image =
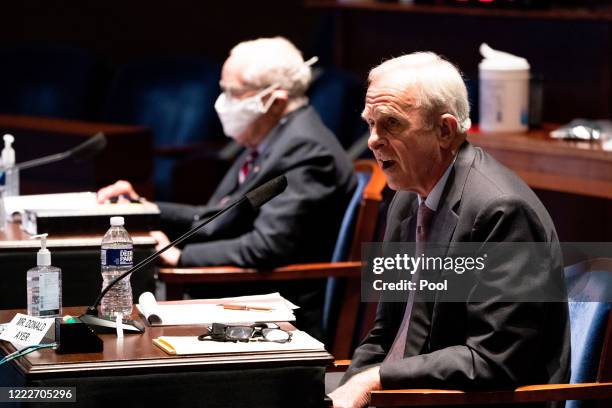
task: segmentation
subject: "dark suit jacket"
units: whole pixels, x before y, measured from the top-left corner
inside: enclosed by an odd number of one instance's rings
[[[227,196],[226,203],[238,199],[250,190],[279,175],[286,174],[289,185],[285,191],[264,205],[257,211],[232,211],[205,227],[184,247],[179,266],[234,265],[244,267],[269,267],[298,262],[330,261],[341,220],[356,184],[352,165],[334,136],[323,124],[312,107],[304,107],[289,114],[270,133],[264,141],[265,148],[255,161],[253,169],[243,184],[238,185],[238,174],[248,152],[243,153],[235,162],[223,179],[206,206],[193,206],[158,202],[161,210],[162,229],[184,232],[222,208],[221,200]],[[194,175],[193,185],[197,189],[197,178],[207,175]]]
[[[288,182],[286,190],[256,211],[232,211],[203,228],[183,249],[179,266],[200,266],[231,265],[245,267],[272,267],[293,263],[330,261],[341,221],[356,184],[353,167],[334,135],[326,128],[312,107],[303,107],[287,115],[275,129],[264,140],[264,150],[255,161],[252,171],[242,185],[238,185],[238,172],[248,152],[243,153],[229,170],[206,206],[192,206],[160,202],[162,229],[172,237],[183,233],[222,208],[221,201],[232,202],[254,188],[279,175],[286,174]],[[296,312],[297,327],[321,339],[321,325],[325,283],[321,280],[215,285],[201,285],[190,288],[190,295],[200,298],[236,296],[277,291],[300,307]],[[207,175],[194,175],[194,188],[197,188],[197,178]]]
[[[343,380],[371,366],[379,364],[382,388],[440,388],[461,389],[512,388],[522,384],[563,382],[569,380],[569,326],[567,305],[563,303],[505,303],[494,301],[454,303],[442,302],[437,297],[435,301],[415,303],[410,322],[404,359],[396,361],[383,361],[395,338],[403,316],[406,303],[380,302],[374,327],[355,352],[351,365]],[[429,242],[550,242],[546,266],[533,275],[528,256],[515,256],[511,262],[487,269],[482,282],[500,288],[525,288],[524,277],[529,276],[528,285],[538,286],[553,283],[564,288],[562,258],[556,232],[548,213],[535,195],[523,181],[484,152],[466,142],[460,150],[430,228]],[[410,241],[414,239],[414,221],[418,207],[416,193],[397,192],[389,209],[385,241]]]

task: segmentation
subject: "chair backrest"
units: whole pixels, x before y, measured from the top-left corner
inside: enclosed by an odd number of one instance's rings
[[[368,128],[361,118],[362,103],[365,93],[365,87],[357,78],[346,72],[330,68],[320,69],[315,68],[313,74],[313,81],[308,91],[311,106],[319,113],[323,122],[336,136],[345,149],[352,145],[355,140]]]
[[[336,243],[332,257],[331,262],[338,262],[347,261],[355,229],[359,206],[362,200],[364,190],[372,174],[361,172],[357,172],[357,186],[344,214]],[[326,290],[323,311],[322,329],[327,339],[330,338],[332,329],[330,323],[338,302],[334,302],[337,296],[341,282],[336,278],[331,277],[327,279]]]
[[[197,141],[217,135],[210,133],[219,129],[217,116],[214,109],[214,103],[219,94],[220,66],[202,58],[194,57],[151,58],[120,66],[114,77],[104,114],[104,119],[113,122],[142,125],[150,128],[154,131],[155,146],[174,146]]]
[[[85,120],[95,119],[100,105],[100,93],[105,87],[106,75],[99,60],[88,51],[72,47],[46,44],[24,44],[0,49],[0,88],[2,92],[0,99],[0,112],[26,115]]]
[[[583,383],[599,381],[609,381],[612,374],[612,350],[609,350],[612,325],[611,315],[612,283],[612,259],[598,258],[570,266],[565,269],[566,284],[568,289],[569,309],[571,332],[571,374],[570,383]],[[581,406],[581,401],[568,401],[566,408],[575,408]]]
[[[361,257],[361,243],[373,241],[378,215],[378,208],[382,200],[382,191],[386,184],[386,179],[375,160],[360,160],[355,163],[355,170],[358,180],[358,185],[344,215],[333,256],[331,262],[352,261],[359,261]],[[347,286],[346,279],[328,278],[324,307],[323,326],[323,331],[328,343],[337,343],[338,333],[352,333],[345,337],[350,343],[357,319],[359,302],[351,301],[351,305],[347,306],[347,299],[344,293],[355,288]],[[359,277],[353,279],[359,283]],[[333,349],[338,349],[335,344]],[[334,356],[339,352],[334,351]]]
[[[215,101],[219,94],[220,67],[203,58],[196,57],[164,58],[152,58],[124,65],[118,69],[113,81],[103,117],[105,121],[140,125],[149,127],[153,131],[155,147],[172,147],[195,143],[223,135],[214,107]],[[174,158],[156,158],[154,176],[157,199],[172,200],[172,172],[175,162]]]
[[[345,212],[338,235],[331,262],[339,262],[348,260],[349,251],[352,245],[352,239],[354,234],[358,212],[363,197],[363,193],[371,177],[371,173],[361,172],[356,172],[357,182],[357,186],[349,203]]]

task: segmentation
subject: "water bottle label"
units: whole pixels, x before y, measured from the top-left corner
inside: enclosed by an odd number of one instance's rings
[[[101,266],[127,266],[131,267],[133,264],[133,249],[101,249]]]

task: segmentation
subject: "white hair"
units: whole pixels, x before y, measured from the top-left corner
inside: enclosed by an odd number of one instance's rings
[[[242,80],[249,86],[260,89],[275,85],[287,91],[290,99],[290,107],[294,109],[307,103],[308,99],[305,94],[310,84],[312,77],[310,65],[304,62],[301,52],[288,40],[282,37],[262,38],[254,40],[242,42],[235,46],[230,52],[231,56],[248,61],[247,67],[242,73]]]
[[[459,133],[466,133],[472,124],[469,117],[470,109],[466,87],[460,72],[453,64],[432,52],[417,52],[388,60],[371,70],[368,79],[370,83],[378,76],[386,74],[390,71],[399,72],[407,88],[414,89],[416,93],[416,108],[422,108],[428,115],[439,115],[447,112],[457,119]]]

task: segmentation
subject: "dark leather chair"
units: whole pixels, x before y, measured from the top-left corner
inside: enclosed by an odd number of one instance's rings
[[[101,105],[101,95],[106,83],[107,76],[98,59],[87,51],[73,47],[43,44],[27,44],[0,48],[0,90],[0,112],[4,113],[24,115],[86,120],[95,119],[97,112]]]
[[[326,309],[330,315],[324,323],[331,346],[332,352],[336,358],[347,358],[350,354],[353,342],[353,334],[356,328],[360,303],[361,251],[361,243],[374,240],[379,206],[382,200],[382,192],[387,182],[376,162],[363,160],[355,164],[355,172],[365,174],[360,177],[361,194],[352,200],[347,209],[332,262],[290,265],[269,270],[246,269],[229,267],[161,268],[157,277],[166,284],[168,300],[182,298],[184,285],[199,283],[209,283],[317,279],[327,278],[329,286]],[[338,282],[330,278],[344,278],[345,282],[340,294],[334,287]],[[339,306],[333,306],[333,301],[339,301]]]
[[[152,58],[121,66],[114,78],[104,113],[104,120],[111,122],[143,125],[152,129],[154,136],[155,157],[154,172],[156,199],[173,200],[172,171],[178,159],[199,143],[216,139],[222,139],[222,132],[214,107],[214,103],[219,94],[220,66],[201,58],[191,57],[169,58]]]
[[[365,123],[361,118],[365,89],[358,79],[350,74],[342,71],[330,68],[313,69],[313,81],[308,91],[310,103],[319,114],[325,124],[336,136],[346,150],[368,129]]]

